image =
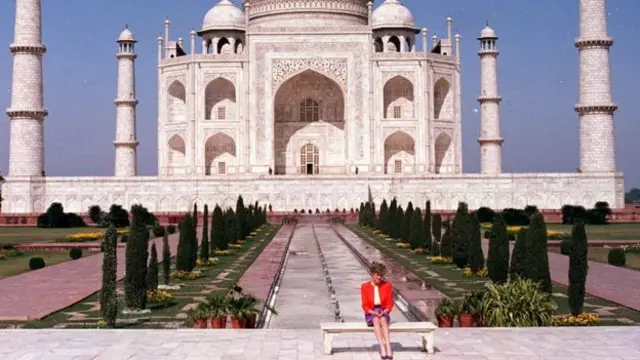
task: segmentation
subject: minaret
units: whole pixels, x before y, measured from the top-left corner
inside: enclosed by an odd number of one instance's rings
[[[579,50],[579,69],[580,74],[579,91],[579,103],[575,108],[579,115],[580,167],[580,172],[616,172],[614,125],[613,116],[617,106],[612,102],[609,57],[609,48],[614,44],[607,31],[607,16],[605,4],[605,0],[580,0],[580,37],[575,41],[575,45]]]
[[[117,108],[116,131],[115,141],[113,142],[115,149],[115,177],[132,177],[137,175],[137,170],[136,149],[138,145],[136,138],[136,107],[138,103],[135,94],[135,68],[134,63],[137,56],[135,53],[135,38],[131,31],[127,27],[120,35],[118,42],[118,51],[117,55],[118,63],[118,81],[117,98],[115,102]]]
[[[480,105],[480,118],[481,122],[479,139],[481,159],[481,174],[496,175],[502,172],[501,148],[504,140],[500,137],[500,129],[499,106],[501,98],[498,92],[497,75],[497,58],[499,53],[496,46],[497,38],[495,31],[489,27],[488,22],[484,29],[483,29],[479,38],[480,46],[479,54],[481,62],[481,81],[480,96],[477,98]]]
[[[44,176],[44,121],[49,112],[44,108],[42,58],[47,49],[42,42],[41,15],[41,0],[16,0],[16,9],[14,41],[10,46],[10,51],[14,54],[11,105],[7,112],[10,122],[9,176]]]

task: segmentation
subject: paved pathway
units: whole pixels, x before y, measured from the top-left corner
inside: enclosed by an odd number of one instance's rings
[[[308,224],[302,225],[298,224],[291,240],[289,248],[289,256],[279,290],[276,296],[275,307],[278,315],[272,317],[269,323],[269,328],[280,329],[308,329],[313,328],[318,329],[321,322],[330,322],[335,320],[334,309],[330,301],[328,289],[323,271],[319,253],[315,241],[312,225]]]
[[[589,261],[589,270],[586,283],[586,292],[592,295],[624,306],[635,310],[640,311],[640,271],[616,267],[610,265],[592,261]],[[550,270],[552,281],[564,285],[568,285],[569,257],[555,252],[548,252]],[[488,240],[483,240],[483,249],[485,254],[488,254]],[[511,250],[513,250],[513,244],[511,244]]]
[[[237,284],[243,288],[243,292],[254,295],[263,302],[266,301],[273,283],[276,278],[290,238],[292,232],[296,228],[292,225],[288,225],[280,228],[278,232],[270,242],[242,276]]]
[[[272,360],[310,360],[321,359],[334,360],[379,359],[375,337],[372,333],[360,334],[346,334],[338,337],[333,341],[334,355],[324,357],[321,330],[186,330],[19,330],[0,331],[0,358],[4,360],[30,359],[45,360],[152,360],[242,360],[249,359]],[[394,359],[401,360],[427,359],[498,360],[516,359],[521,360],[558,360],[562,359],[601,360],[640,359],[640,327],[609,327],[577,328],[522,328],[518,329],[474,328],[437,329],[435,339],[436,354],[430,357],[419,350],[419,337],[412,334],[392,334],[392,341],[395,345]]]
[[[47,267],[39,270],[28,272],[0,280],[0,320],[7,321],[13,320],[17,321],[38,320],[54,312],[72,305],[100,290],[102,281],[102,261],[103,257],[102,253]],[[125,248],[117,247],[118,280],[123,279],[125,274]],[[169,235],[169,243],[173,254],[175,255],[179,234]],[[155,240],[160,262],[162,251],[162,238],[157,238]]]

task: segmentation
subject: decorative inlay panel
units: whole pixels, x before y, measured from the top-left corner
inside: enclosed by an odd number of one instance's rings
[[[347,86],[347,60],[343,58],[332,59],[328,58],[322,59],[318,58],[316,59],[274,59],[272,63],[272,89],[277,88],[290,75],[306,69],[316,70],[326,75],[330,76],[344,88]]]

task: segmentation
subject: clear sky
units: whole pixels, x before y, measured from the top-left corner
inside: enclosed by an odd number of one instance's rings
[[[578,118],[573,108],[577,100],[578,80],[578,53],[572,44],[578,33],[578,0],[549,0],[527,1],[501,0],[403,0],[413,13],[417,27],[427,26],[430,34],[446,34],[445,18],[452,15],[455,29],[462,37],[463,164],[465,172],[479,172],[479,115],[476,111],[479,88],[479,66],[477,38],[487,19],[499,35],[499,90],[503,98],[501,110],[501,128],[505,143],[503,147],[503,168],[505,172],[573,172],[578,166]],[[114,166],[115,105],[117,66],[115,55],[117,37],[127,23],[137,38],[137,95],[140,102],[137,117],[139,173],[153,176],[157,171],[157,106],[156,39],[163,30],[163,22],[168,15],[172,22],[172,37],[188,39],[191,28],[199,29],[204,14],[218,0],[152,0],[43,0],[43,37],[48,49],[44,61],[45,83],[45,105],[50,114],[45,121],[46,173],[51,176],[112,175]],[[609,34],[616,40],[611,52],[613,99],[620,106],[615,116],[618,170],[625,173],[625,188],[640,187],[640,167],[637,160],[640,147],[640,70],[638,66],[640,31],[640,0],[609,0]],[[0,52],[0,86],[4,89],[0,104],[5,108],[9,107],[12,61],[8,47],[13,39],[15,0],[0,1],[0,43],[6,50]],[[8,159],[9,123],[3,113],[0,129],[0,172],[7,174]]]

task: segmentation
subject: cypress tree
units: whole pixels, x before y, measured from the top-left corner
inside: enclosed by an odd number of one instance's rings
[[[396,213],[396,224],[395,228],[396,234],[395,238],[396,238],[402,241],[406,241],[403,238],[404,229],[403,225],[405,221],[405,214],[403,209],[402,206],[398,206]]]
[[[170,279],[171,257],[171,253],[168,241],[168,235],[165,231],[163,238],[163,263],[162,261],[164,282],[165,286],[170,284]]]
[[[490,232],[488,257],[487,262],[488,272],[489,276],[494,283],[499,284],[504,282],[508,279],[509,269],[509,243],[506,225],[503,220],[502,215],[503,214],[497,213],[494,217],[492,228]]]
[[[411,223],[413,216],[414,209],[413,204],[409,202],[405,211],[403,219],[403,227],[402,236],[405,241],[408,242],[410,241],[411,227]]]
[[[115,327],[118,310],[118,306],[116,289],[117,273],[117,232],[115,226],[111,223],[105,234],[104,241],[104,249],[102,269],[102,289],[100,295],[100,311],[101,315],[109,328]]]
[[[527,232],[528,232],[526,228],[521,228],[518,233],[511,256],[510,263],[510,269],[509,271],[511,276],[514,276],[526,278],[526,265],[527,251],[526,244]]]
[[[527,277],[536,282],[539,282],[542,290],[550,294],[552,291],[552,284],[550,276],[547,241],[547,230],[542,213],[536,212],[531,218],[530,224],[526,239],[526,269]]]
[[[193,227],[196,228],[198,227],[198,210],[197,203],[194,203],[193,208],[193,217],[192,219]]]
[[[144,222],[145,213],[146,209],[139,205],[134,205],[131,209],[132,218],[129,236],[126,246],[125,269],[125,278],[124,285],[126,306],[131,309],[145,309],[147,298],[146,280],[147,264],[149,254],[148,247],[149,233]]]
[[[205,204],[204,208],[202,236],[200,252],[200,257],[205,264],[208,262],[209,258],[210,251],[209,246],[209,234],[208,211],[208,206]]]
[[[237,240],[236,235],[237,237],[237,218],[232,208],[228,208],[226,216],[226,227],[225,227],[227,238],[227,243],[236,244]]]
[[[441,214],[435,214],[433,218],[433,225],[432,229],[434,241],[432,245],[432,255],[441,255],[442,225]]]
[[[191,227],[189,230],[190,233],[189,238],[191,240],[191,244],[190,248],[191,252],[189,257],[190,265],[192,269],[196,267],[197,263],[199,248],[199,244],[197,231],[198,225],[198,219],[193,217],[193,222]]]
[[[147,290],[157,290],[159,282],[159,276],[158,257],[155,242],[151,246],[151,253],[148,267],[146,277]]]
[[[410,223],[410,233],[409,240],[411,249],[415,249],[420,248],[423,244],[424,235],[423,230],[423,222],[420,210],[418,207],[416,210],[412,212],[412,217]]]
[[[481,233],[481,229],[479,220],[475,213],[468,216],[471,218],[470,225],[471,233],[469,237],[468,256],[469,262],[469,266],[473,272],[477,272],[483,269],[485,264],[485,259],[482,247]]]
[[[397,215],[397,200],[394,198],[391,202],[389,208],[389,212],[387,218],[387,235],[392,238],[397,238],[397,235],[395,229],[396,229],[398,220]]]
[[[388,234],[388,216],[389,210],[388,205],[386,199],[383,199],[383,201],[380,208],[378,220],[377,224],[379,230],[386,234]]]
[[[235,213],[236,219],[235,223],[236,225],[236,233],[235,240],[244,241],[247,228],[247,221],[246,210],[242,196],[240,194],[237,200]]]
[[[226,218],[220,206],[216,205],[212,217],[211,242],[212,246],[212,250],[226,250],[228,247],[228,237],[226,229]]]
[[[470,216],[468,212],[468,208],[466,203],[460,202],[453,222],[451,234],[452,238],[453,261],[458,268],[464,268],[469,262],[469,236],[471,235],[470,222]]]
[[[446,257],[453,257],[453,244],[452,233],[451,222],[447,220],[444,235],[443,233],[442,240],[440,246],[440,250],[441,256]]]
[[[192,249],[193,242],[191,237],[193,224],[192,216],[187,213],[180,225],[179,240],[176,258],[176,270],[181,271],[187,271],[189,272],[193,270],[191,263]]]
[[[425,212],[423,230],[424,228],[424,236],[425,234],[423,248],[428,249],[432,249],[432,222],[431,205],[430,201],[427,201],[426,204]]]
[[[572,230],[571,250],[569,256],[569,268],[568,275],[569,279],[568,296],[568,302],[572,316],[578,316],[583,310],[585,295],[585,288],[588,271],[588,246],[584,223],[580,219],[574,226]]]

